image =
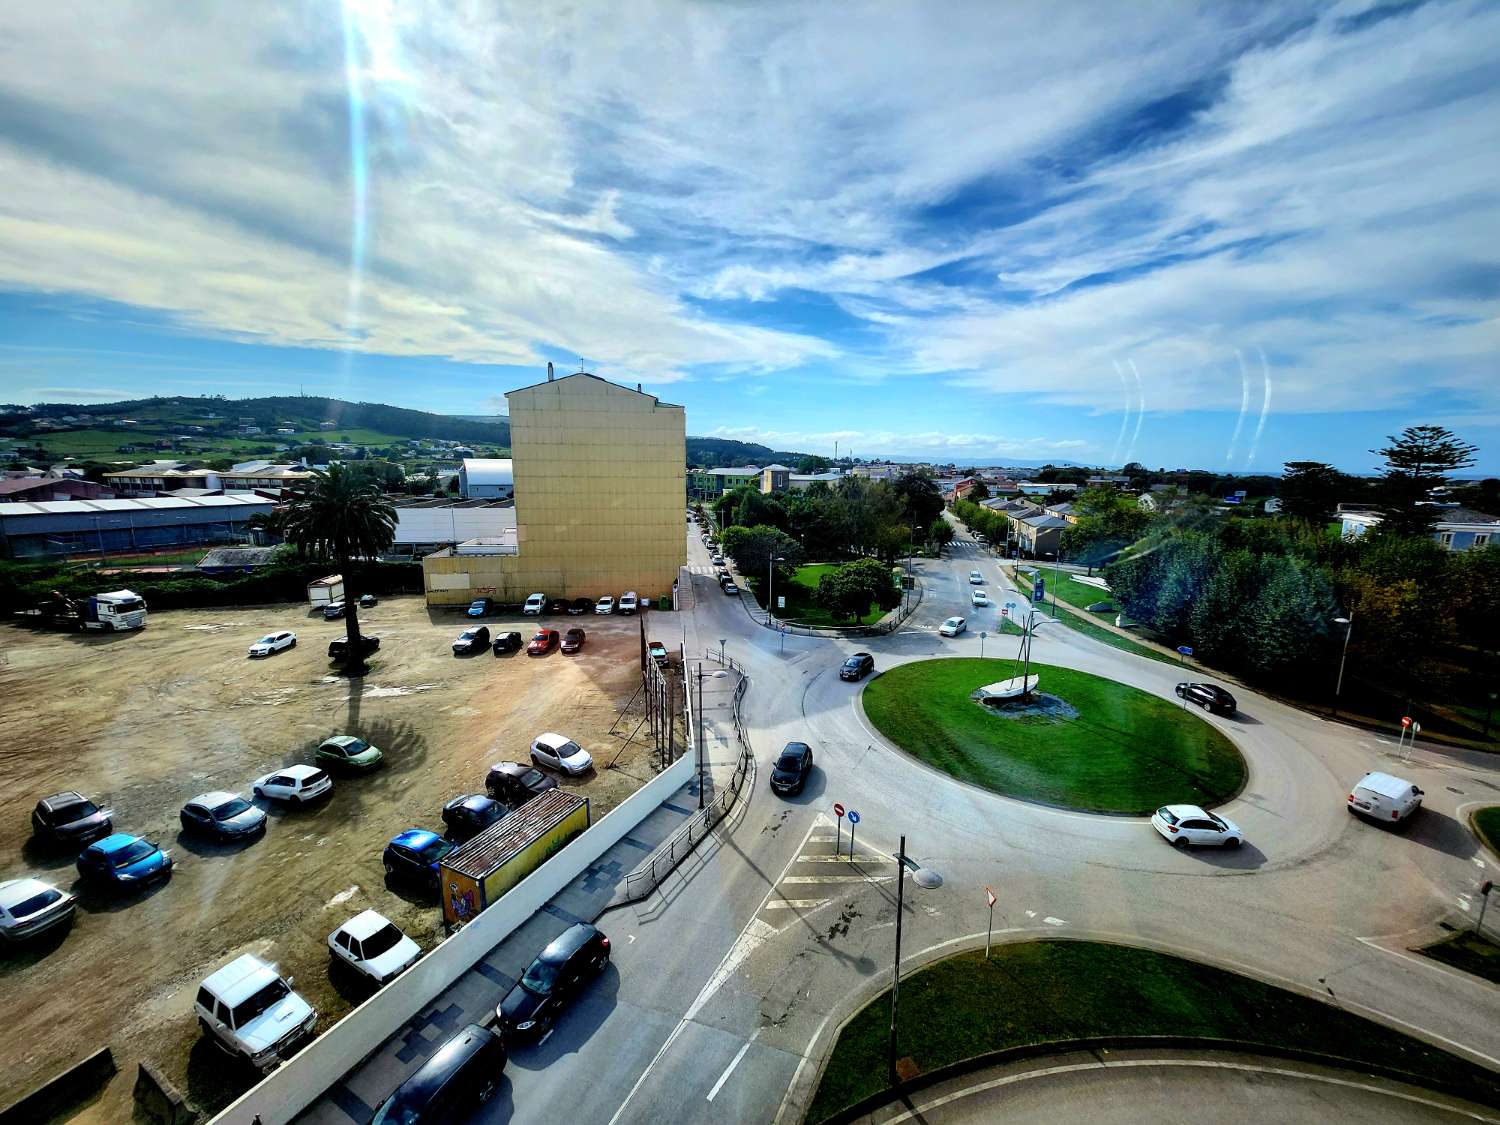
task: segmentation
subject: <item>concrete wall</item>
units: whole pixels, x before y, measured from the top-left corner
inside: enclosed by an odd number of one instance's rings
[[[263,1125],[285,1125],[388,1038],[632,829],[694,775],[694,756],[686,754],[566,846],[463,929],[444,942],[214,1118],[215,1125],[249,1125],[258,1113]]]

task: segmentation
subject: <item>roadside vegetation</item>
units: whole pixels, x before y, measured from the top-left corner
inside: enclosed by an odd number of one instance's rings
[[[1007,796],[1090,812],[1145,815],[1168,803],[1220,804],[1244,784],[1247,767],[1232,743],[1211,724],[1177,704],[1117,682],[1065,668],[1032,663],[1042,694],[1058,697],[1077,710],[1077,718],[1004,717],[969,699],[975,688],[1022,674],[1022,665],[1014,659],[951,658],[922,661],[896,666],[872,680],[861,695],[865,712],[879,731],[907,753],[962,780]]]
[[[922,1073],[1005,1049],[1092,1036],[1191,1036],[1303,1050],[1404,1072],[1417,1082],[1434,1079],[1469,1091],[1474,1101],[1494,1105],[1500,1097],[1500,1076],[1407,1036],[1319,1001],[1214,967],[1149,950],[1097,942],[1039,941],[1000,944],[985,961],[983,951],[963,952],[912,974],[901,981],[896,1057],[911,1059]],[[887,991],[856,1014],[840,1033],[806,1118],[817,1123],[886,1087],[890,997]]]
[[[1467,930],[1453,934],[1434,944],[1417,951],[1434,960],[1479,977],[1495,984],[1500,984],[1500,945],[1485,936]]]
[[[1470,819],[1476,834],[1484,845],[1496,856],[1500,858],[1500,804],[1475,810]]]
[[[809,564],[798,567],[785,578],[778,577],[774,592],[775,598],[786,598],[785,607],[773,610],[780,620],[817,627],[839,627],[874,624],[888,611],[877,602],[874,589],[857,577],[851,583],[845,566],[837,564]],[[750,588],[758,603],[765,608],[767,592],[764,575],[748,577]],[[865,560],[873,563],[885,587],[891,587],[889,568],[872,560]],[[837,592],[830,595],[825,582],[833,584]]]

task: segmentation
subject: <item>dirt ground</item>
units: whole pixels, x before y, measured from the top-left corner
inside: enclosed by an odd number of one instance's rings
[[[219,1109],[249,1084],[198,1032],[190,1004],[200,979],[247,950],[275,961],[319,1012],[320,1032],[365,997],[356,983],[330,978],[327,936],[345,919],[370,906],[383,912],[428,950],[441,938],[441,914],[434,902],[385,880],[380,853],[391,836],[408,826],[441,829],[440,806],[460,792],[482,792],[487,767],[497,760],[527,761],[530,740],[545,729],[564,732],[592,752],[597,769],[588,777],[560,782],[588,796],[595,821],[653,775],[650,744],[606,733],[638,684],[638,619],[588,616],[546,622],[586,627],[589,639],[579,655],[454,657],[449,646],[466,619],[408,596],[360,613],[363,627],[383,640],[363,681],[332,676],[325,647],[345,629],[298,605],[153,613],[143,632],[115,635],[44,633],[0,625],[0,880],[30,873],[80,894],[80,908],[71,932],[20,951],[0,950],[0,981],[7,1017],[0,1025],[0,1105],[100,1046],[111,1045],[120,1072],[102,1095],[71,1121],[129,1121],[137,1061],[150,1060],[202,1110]],[[270,805],[266,835],[244,845],[212,845],[181,835],[177,812],[186,800],[209,789],[248,791],[253,778],[287,763],[309,761],[320,740],[334,733],[358,734],[385,751],[385,766],[365,777],[337,778],[331,799],[304,810]],[[38,797],[74,788],[113,808],[116,830],[147,836],[172,852],[176,867],[170,881],[124,898],[110,899],[76,887],[75,852],[50,852],[32,841],[28,816]],[[247,660],[244,649],[264,631],[296,629],[299,647],[259,660]],[[532,633],[537,620],[491,616],[484,624]]]

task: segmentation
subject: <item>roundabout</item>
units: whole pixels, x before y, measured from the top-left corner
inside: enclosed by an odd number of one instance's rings
[[[1247,775],[1246,763],[1229,739],[1212,724],[1163,698],[1119,682],[1072,669],[1031,663],[1037,683],[1029,696],[996,701],[979,698],[986,685],[1020,675],[1022,665],[1010,659],[945,658],[910,662],[890,669],[867,684],[861,699],[866,717],[885,738],[911,756],[954,777],[1007,797],[1084,812],[1140,816],[1173,802],[1210,806],[1228,801],[1243,788]]]

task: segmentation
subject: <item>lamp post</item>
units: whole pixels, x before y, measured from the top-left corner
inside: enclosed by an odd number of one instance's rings
[[[1338,704],[1343,680],[1349,642],[1352,631],[1352,624],[1354,616],[1354,611],[1352,607],[1347,617],[1338,617],[1334,619],[1334,623],[1345,625],[1346,629],[1341,655],[1332,711],[1332,716],[1336,717],[1338,713]]]
[[[767,617],[767,625],[773,624],[774,619],[774,565],[787,561],[782,556],[773,556],[768,562]]]

